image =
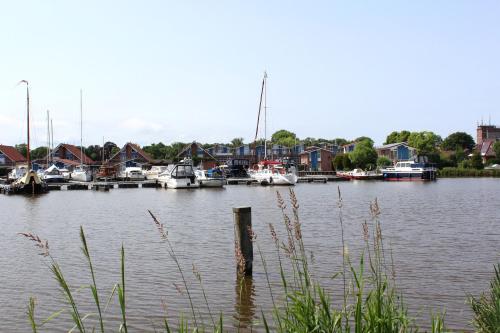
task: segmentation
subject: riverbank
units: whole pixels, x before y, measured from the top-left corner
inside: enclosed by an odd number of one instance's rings
[[[500,170],[484,169],[480,170],[476,169],[466,169],[460,168],[446,167],[438,171],[438,177],[443,178],[449,178],[472,177],[500,177]]]

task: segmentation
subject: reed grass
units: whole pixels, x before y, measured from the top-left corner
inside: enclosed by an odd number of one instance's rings
[[[500,177],[500,170],[488,169],[480,169],[482,170],[477,169],[461,168],[450,167],[446,167],[438,171],[438,176],[441,177],[457,178],[460,177]]]
[[[281,285],[278,291],[274,290],[270,278],[268,259],[264,256],[254,231],[248,231],[256,245],[264,272],[272,306],[272,313],[267,315],[261,310],[259,321],[261,331],[269,332],[396,333],[417,332],[422,331],[409,314],[402,293],[396,285],[394,259],[390,248],[390,263],[387,262],[381,220],[381,210],[376,199],[370,205],[370,220],[361,224],[362,235],[365,245],[355,265],[350,257],[344,235],[343,201],[339,187],[337,207],[342,246],[342,269],[338,272],[332,272],[332,279],[342,276],[342,305],[337,307],[331,298],[330,284],[322,284],[314,278],[302,234],[298,200],[293,190],[289,190],[289,202],[285,201],[281,193],[277,191],[277,200],[282,216],[283,239],[279,238],[274,224],[269,224],[270,236],[275,248],[275,259],[271,259],[279,270]],[[95,332],[97,327],[91,327],[88,318],[96,318],[100,332],[110,331],[128,332],[127,316],[132,310],[127,309],[125,250],[122,244],[120,254],[120,281],[113,286],[103,310],[95,271],[83,227],[80,227],[80,239],[90,275],[90,284],[79,289],[90,289],[96,311],[83,315],[75,298],[76,292],[67,281],[60,267],[50,254],[48,242],[31,233],[20,234],[32,242],[50,262],[50,269],[61,290],[67,306],[39,322],[35,316],[36,301],[31,297],[26,312],[32,332],[38,332],[46,323],[59,317],[62,312],[67,311],[71,314],[72,326],[68,331]],[[186,294],[190,305],[191,317],[179,316],[176,332],[211,332],[222,333],[231,327],[225,327],[222,312],[217,322],[213,315],[200,273],[193,264],[193,273],[198,281],[211,322],[207,324],[200,315],[197,306],[193,301],[185,275],[165,227],[152,212],[148,211],[170,258],[174,261],[182,279],[184,291],[176,284],[180,294]],[[500,333],[500,264],[495,269],[495,276],[491,284],[490,294],[476,298],[468,296],[474,315],[473,322],[478,332]],[[118,328],[105,328],[114,324],[106,321],[106,311],[116,294],[121,314],[121,322]],[[429,326],[431,333],[447,333],[444,313],[430,315]],[[173,332],[171,325],[165,314],[162,325],[162,332]]]

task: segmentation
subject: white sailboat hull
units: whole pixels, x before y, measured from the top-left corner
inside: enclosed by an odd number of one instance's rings
[[[261,172],[257,171],[250,174],[251,178],[257,181],[262,185],[296,185],[298,177],[294,174],[290,173],[282,174],[277,173],[273,173],[265,171]]]
[[[88,182],[92,181],[91,180],[91,175],[89,172],[83,171],[73,171],[71,174],[71,179],[75,181]]]

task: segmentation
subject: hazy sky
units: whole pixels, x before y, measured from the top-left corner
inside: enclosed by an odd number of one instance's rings
[[[50,110],[54,123],[54,141],[79,144],[79,89],[84,91],[84,145],[101,144],[103,137],[120,145],[127,141],[142,144],[177,141],[228,142],[235,137],[243,137],[247,143],[253,139],[258,108],[260,83],[264,70],[268,71],[268,133],[284,128],[295,132],[299,137],[354,138],[363,135],[371,137],[380,145],[391,130],[431,130],[444,137],[455,131],[467,131],[475,137],[475,126],[482,118],[500,126],[500,1],[467,0],[431,1],[198,1],[4,1],[0,8],[0,144],[14,144],[25,140],[25,89],[16,83],[23,79],[30,81],[34,147],[46,143],[46,109]]]

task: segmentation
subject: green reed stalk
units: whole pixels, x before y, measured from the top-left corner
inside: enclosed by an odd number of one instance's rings
[[[119,302],[122,316],[122,324],[120,328],[120,332],[124,332],[127,333],[128,331],[126,319],[126,303],[125,274],[125,256],[124,247],[122,243],[121,252],[121,284],[117,284]]]
[[[28,309],[27,313],[29,321],[31,325],[32,331],[33,333],[37,333],[37,325],[35,319],[35,298],[31,297],[30,296],[29,302]]]
[[[83,245],[82,250],[87,260],[89,267],[91,275],[92,280],[92,284],[90,286],[94,301],[97,307],[101,332],[104,333],[104,323],[103,321],[99,298],[95,275],[91,259],[84,231],[82,226],[80,226],[80,238]]]

